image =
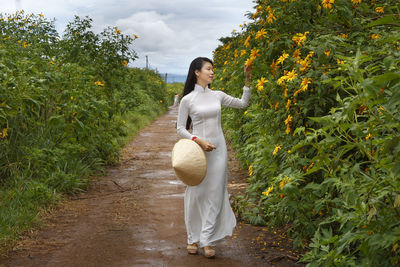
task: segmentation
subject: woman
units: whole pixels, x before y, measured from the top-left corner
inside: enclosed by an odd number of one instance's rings
[[[237,108],[243,108],[248,105],[251,94],[249,87],[251,76],[251,68],[245,68],[245,74],[246,80],[241,99],[232,97],[221,91],[213,91],[208,88],[214,78],[213,63],[209,58],[200,57],[193,60],[190,66],[179,108],[177,124],[177,132],[180,137],[194,140],[198,144],[206,151],[207,165],[207,173],[202,183],[196,186],[187,186],[184,199],[184,209],[188,243],[187,250],[189,254],[197,254],[198,247],[203,248],[205,256],[210,258],[216,256],[213,247],[217,241],[232,233],[236,225],[236,219],[229,202],[227,187],[227,149],[221,125],[221,105]],[[192,134],[188,130],[191,122],[193,126]]]

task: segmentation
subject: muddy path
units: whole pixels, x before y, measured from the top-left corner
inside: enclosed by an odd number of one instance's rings
[[[88,192],[75,196],[59,205],[45,216],[43,227],[30,233],[9,253],[9,257],[0,261],[0,266],[14,267],[21,266],[86,266],[90,267],[111,266],[295,266],[296,252],[292,251],[290,241],[281,232],[263,227],[257,227],[239,222],[233,236],[228,238],[216,247],[217,255],[216,259],[208,259],[201,255],[188,255],[186,251],[186,235],[183,212],[183,197],[185,186],[176,179],[170,164],[170,153],[174,143],[178,140],[175,129],[177,109],[172,107],[166,114],[141,131],[139,135],[123,149],[119,166],[107,168],[106,176],[94,177]],[[247,171],[242,170],[230,149],[229,166],[229,192],[233,193],[244,189]]]

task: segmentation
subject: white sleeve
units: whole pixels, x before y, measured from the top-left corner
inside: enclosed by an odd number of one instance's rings
[[[243,93],[241,99],[233,97],[221,91],[220,90],[221,99],[221,103],[224,107],[225,106],[236,108],[244,108],[248,106],[249,105],[249,101],[251,97],[251,89],[245,86],[243,88]]]
[[[177,122],[177,134],[182,138],[192,139],[193,135],[186,129],[186,124],[189,114],[189,104],[190,102],[188,98],[182,98],[181,103],[180,101],[179,108]]]

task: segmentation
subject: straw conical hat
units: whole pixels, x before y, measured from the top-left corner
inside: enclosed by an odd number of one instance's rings
[[[194,186],[200,184],[204,178],[206,174],[207,166],[206,158],[205,154],[203,150],[198,144],[193,141],[189,139],[180,139],[174,146],[171,157],[172,161],[172,166],[178,178],[184,183],[190,186]]]

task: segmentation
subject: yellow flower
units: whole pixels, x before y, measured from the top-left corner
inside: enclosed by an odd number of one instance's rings
[[[254,48],[251,50],[251,57],[255,58],[261,55],[259,53],[260,51],[260,49]]]
[[[279,101],[277,102],[276,103],[274,107],[274,108],[276,111],[280,103]]]
[[[337,64],[344,64],[344,61],[343,60],[337,59]]]
[[[377,38],[378,40],[380,36],[377,34],[372,34],[370,37],[370,38],[376,40]]]
[[[262,194],[267,196],[273,191],[274,187],[272,186],[268,188],[267,191],[262,192]]]
[[[104,87],[104,83],[100,81],[97,81],[93,84]]]
[[[303,78],[301,84],[302,91],[304,91],[308,89],[308,84],[310,84],[312,80],[311,78]]]
[[[289,177],[285,176],[285,179],[284,177],[282,181],[281,181],[279,186],[282,191],[283,189],[283,188],[286,184],[290,182],[291,179]]]
[[[240,55],[241,57],[245,55],[246,54],[246,50],[241,50],[241,54]]]
[[[263,89],[264,83],[268,82],[268,80],[266,80],[263,76],[261,79],[257,80],[257,89],[258,91],[262,91],[264,88]]]
[[[251,36],[250,34],[246,39],[244,43],[245,48],[246,47],[249,47],[250,46],[250,42]]]
[[[276,60],[273,60],[270,66],[271,68],[271,72],[274,76],[276,74],[278,66],[276,62],[274,61]]]
[[[285,119],[284,123],[285,121],[285,125],[289,125],[291,122],[293,118],[291,115],[288,115],[287,119]]]
[[[290,109],[291,101],[289,98],[286,105],[286,110],[288,111]]]
[[[6,127],[2,129],[2,131],[0,133],[0,138],[6,138],[8,135],[8,123],[7,121]]]
[[[376,7],[375,10],[378,14],[379,13],[384,14],[384,7]]]
[[[276,145],[278,146],[275,146],[273,153],[273,155],[276,155],[279,149],[281,149],[281,145]]]
[[[249,167],[249,175],[252,176],[253,174],[253,168],[251,164]]]
[[[121,121],[123,122],[121,123],[126,124],[126,121],[124,120]]]
[[[296,49],[293,53],[292,57],[296,60],[299,60],[300,59],[300,55],[301,55],[300,49]]]
[[[324,53],[327,57],[329,57],[331,50],[330,48],[329,50],[325,50]]]
[[[124,66],[127,66],[128,62],[125,60],[123,60],[121,64]]]
[[[294,70],[290,71],[289,71],[286,76],[286,80],[289,82],[293,80],[297,77],[296,71]]]
[[[288,115],[287,119],[284,121],[286,126],[286,130],[285,133],[288,134],[291,132],[290,124],[293,118],[291,115]]]
[[[268,13],[267,22],[271,24],[276,20],[277,20],[277,19],[274,14],[274,10],[270,8],[270,6],[267,7]]]
[[[286,76],[284,76],[286,75],[282,76],[277,80],[277,84],[279,85],[283,85],[286,80]]]
[[[334,0],[322,0],[322,4],[325,9],[330,9],[332,8],[332,4],[336,1]]]
[[[361,0],[351,0],[352,4],[355,5],[359,4],[363,1]]]
[[[25,48],[30,46],[32,44],[26,43],[25,40],[22,44],[24,47]]]
[[[138,39],[140,37],[138,35],[134,34],[135,39]]]
[[[338,37],[345,38],[345,39],[348,38],[348,34],[340,34],[342,35],[338,35]]]
[[[283,53],[278,59],[276,62],[276,64],[283,64],[283,63],[289,56],[290,55],[284,52]]]
[[[369,132],[365,138],[366,140],[367,141],[372,138],[371,132],[370,134]]]
[[[116,29],[116,33],[119,34],[121,34],[121,31],[118,29]]]
[[[262,29],[256,33],[255,39],[261,39],[265,37],[266,37],[267,33],[265,30],[266,29]]]
[[[244,113],[245,116],[248,112],[248,111],[247,109]]]
[[[252,66],[253,63],[255,58],[250,57],[250,58],[246,60],[245,65],[247,67]]]
[[[309,62],[308,58],[304,58],[306,59],[301,59],[297,61],[297,64],[302,65],[299,68],[300,71],[305,71],[310,65],[310,60]]]
[[[306,35],[310,33],[308,31],[303,34],[301,33],[297,33],[294,37],[293,35],[292,39],[298,46],[302,46],[305,42],[307,39]]]
[[[288,97],[288,88],[285,88],[284,91],[284,95],[287,99]]]

